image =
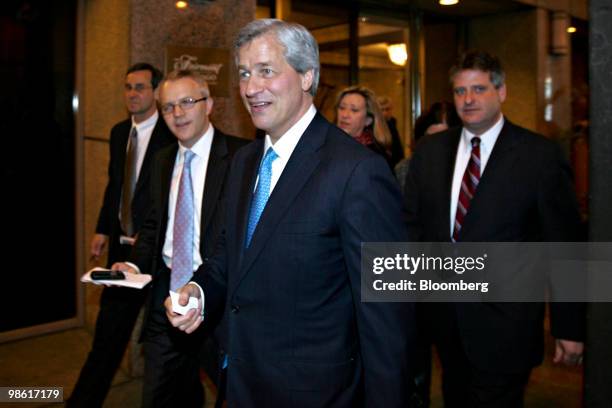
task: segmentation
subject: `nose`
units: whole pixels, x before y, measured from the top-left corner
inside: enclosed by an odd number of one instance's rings
[[[256,76],[253,75],[243,80],[242,84],[244,88],[244,93],[247,98],[250,98],[258,94],[261,90],[261,85],[259,81],[256,77]]]
[[[179,117],[184,115],[184,110],[179,106],[181,105],[177,103],[177,104],[172,105],[172,115],[175,117]]]
[[[474,99],[473,98],[473,93],[471,90],[467,90],[465,95],[464,100],[465,104],[469,104],[468,105],[472,103]]]

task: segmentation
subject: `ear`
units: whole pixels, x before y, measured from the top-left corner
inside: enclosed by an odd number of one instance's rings
[[[499,96],[500,103],[502,103],[505,101],[507,94],[506,86],[504,82],[497,90],[497,92]]]
[[[307,71],[303,74],[301,74],[301,85],[302,89],[304,92],[308,92],[311,88],[313,83],[314,75],[313,71],[312,69]]]
[[[207,115],[210,115],[211,112],[214,104],[213,98],[210,95],[205,102],[206,102],[206,107]]]

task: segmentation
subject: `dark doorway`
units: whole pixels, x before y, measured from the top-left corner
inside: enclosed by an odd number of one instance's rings
[[[0,133],[2,137],[2,158],[1,162],[3,215],[3,266],[0,270],[2,275],[3,294],[0,298],[0,332],[76,317],[75,256],[75,129],[72,104],[75,87],[76,0],[4,1],[0,9],[0,65],[2,85],[0,100]]]

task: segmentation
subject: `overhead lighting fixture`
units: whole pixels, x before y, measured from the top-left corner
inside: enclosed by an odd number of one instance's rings
[[[180,9],[184,9],[188,7],[188,3],[185,1],[177,1],[175,4],[176,8]]]
[[[439,0],[439,4],[443,6],[446,6],[455,5],[459,3],[459,0]]]
[[[570,33],[575,33],[577,31],[576,27],[572,26],[570,26],[567,28],[567,32]]]
[[[402,43],[398,43],[400,44],[395,44],[387,45],[387,51],[390,59],[392,63],[400,66],[404,66],[408,58],[406,44]]]

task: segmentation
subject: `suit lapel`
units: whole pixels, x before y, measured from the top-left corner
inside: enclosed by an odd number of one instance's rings
[[[146,182],[145,181],[149,176],[150,170],[150,164],[156,151],[157,151],[161,144],[162,140],[162,126],[166,126],[161,123],[163,120],[160,115],[156,123],[150,138],[137,181],[134,193],[135,197]],[[126,149],[127,147],[127,139],[126,141]],[[128,135],[129,137],[129,130]]]
[[[329,125],[318,112],[315,117],[304,133],[299,141],[269,198],[253,235],[250,247],[246,250],[241,268],[241,279],[247,273],[286,212],[291,206],[319,163],[318,150],[323,143],[325,139]],[[247,211],[250,207],[250,199]]]
[[[243,175],[239,191],[237,214],[240,216],[236,221],[237,225],[236,231],[237,235],[235,253],[242,257],[244,253],[247,226],[250,208],[260,163],[263,155],[263,149],[265,144],[264,139],[258,139],[247,147],[249,150],[245,158],[244,163]]]
[[[449,130],[450,136],[449,142],[444,145],[447,150],[442,153],[443,161],[441,162],[443,166],[441,170],[443,179],[441,184],[444,188],[443,195],[443,199],[442,214],[439,215],[443,221],[438,223],[439,226],[438,235],[441,241],[446,241],[450,240],[450,212],[452,187],[456,158],[457,150],[461,135],[461,127],[460,127]]]
[[[502,185],[506,182],[505,175],[510,173],[517,158],[512,153],[517,144],[517,141],[512,130],[513,126],[507,119],[505,122],[494,146],[471,203],[460,232],[460,237],[469,236],[470,231],[478,226],[479,215],[486,211],[493,211],[492,207],[497,201],[497,193]]]
[[[165,227],[168,217],[168,209],[169,195],[171,184],[173,171],[178,149],[178,145],[174,145],[172,149],[168,149],[160,158],[161,192],[161,204],[160,209],[162,210],[162,214],[158,214],[159,218],[164,224],[163,232],[165,233]]]
[[[228,165],[227,159],[228,151],[226,141],[221,133],[215,128],[207,166],[201,214],[200,239],[200,251],[203,255],[205,246],[205,232],[211,221],[215,206],[218,202]]]

